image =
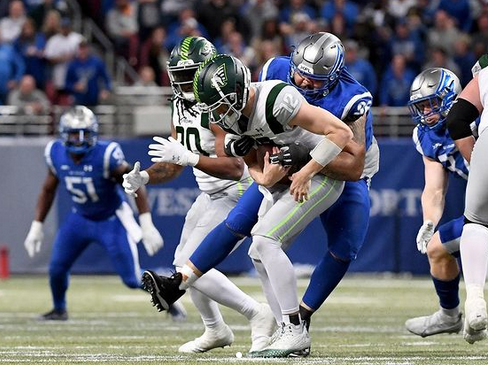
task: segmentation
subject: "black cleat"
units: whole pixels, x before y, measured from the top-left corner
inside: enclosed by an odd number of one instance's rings
[[[170,277],[160,276],[154,272],[149,270],[144,271],[142,278],[143,289],[151,294],[151,304],[158,309],[158,311],[168,310],[170,306],[178,300],[185,292],[185,290],[180,290],[179,286],[182,281],[182,277],[181,273],[175,273]]]
[[[60,321],[64,321],[68,320],[68,314],[66,310],[62,311],[54,309],[51,311],[41,315],[37,318],[40,321],[53,321],[51,320]]]

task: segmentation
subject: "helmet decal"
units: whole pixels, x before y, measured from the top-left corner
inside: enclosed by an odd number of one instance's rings
[[[214,73],[211,79],[212,81],[212,87],[214,88],[221,87],[219,88],[224,87],[227,85],[228,80],[227,78],[226,65],[225,63],[221,65],[220,65]]]

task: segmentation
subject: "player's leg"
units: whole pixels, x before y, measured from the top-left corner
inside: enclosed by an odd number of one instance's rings
[[[300,312],[303,320],[310,324],[310,317],[322,305],[342,279],[347,271],[352,260],[356,259],[358,253],[364,242],[369,224],[370,202],[367,181],[361,180],[357,182],[346,182],[344,190],[338,200],[326,211],[321,214],[321,220],[328,237],[328,250],[314,270],[300,306]]]
[[[69,284],[69,276],[70,270],[73,264],[87,246],[92,239],[88,236],[91,228],[87,220],[76,214],[70,213],[60,228],[57,234],[53,245],[49,267],[49,279],[53,302],[54,307],[53,310],[39,317],[40,320],[66,320],[68,317],[66,299],[66,294]]]
[[[279,304],[281,310],[283,326],[281,334],[275,338],[272,344],[262,351],[258,352],[255,356],[274,357],[285,357],[291,354],[306,351],[310,348],[310,337],[300,318],[297,296],[296,279],[292,263],[284,251],[298,234],[316,217],[322,212],[327,209],[336,201],[343,189],[343,183],[319,175],[312,179],[309,200],[302,203],[295,202],[288,189],[273,195],[274,203],[262,216],[252,232],[253,240],[249,253],[252,259],[261,261],[266,271],[266,277],[262,278],[264,288],[269,287],[273,290],[266,296],[274,296]],[[269,283],[263,281],[269,279]]]
[[[438,231],[433,236],[427,247],[427,253],[429,261],[431,274],[435,289],[439,299],[440,309],[431,315],[414,318],[407,320],[405,324],[407,329],[413,333],[424,337],[441,333],[458,333],[462,327],[462,321],[459,306],[459,291],[460,271],[456,257],[459,257],[459,246],[463,225],[464,218],[460,217],[445,224],[440,226]]]
[[[464,279],[466,286],[466,292],[464,338],[471,343],[486,338],[487,319],[486,304],[484,297],[484,286],[487,273],[488,257],[488,191],[486,187],[488,183],[488,169],[486,169],[486,157],[488,153],[488,133],[484,132],[480,136],[476,143],[471,157],[470,174],[467,185],[465,215],[468,223],[464,225],[460,247]]]

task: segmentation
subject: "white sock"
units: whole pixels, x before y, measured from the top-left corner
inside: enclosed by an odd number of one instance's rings
[[[183,276],[183,279],[179,287],[180,290],[186,290],[190,287],[191,287],[194,282],[199,278],[188,265],[185,264],[180,270]]]
[[[209,298],[199,291],[194,289],[190,289],[190,294],[192,301],[199,312],[206,328],[216,328],[224,324],[224,321],[219,309],[217,303]]]
[[[192,288],[196,289],[207,296],[220,304],[235,310],[243,315],[248,319],[255,315],[258,307],[259,303],[241,290],[229,279],[222,273],[215,269],[212,269],[206,273],[193,283]]]
[[[260,278],[261,283],[263,291],[266,297],[268,303],[272,311],[276,321],[278,324],[282,322],[282,315],[280,306],[274,293],[272,288],[264,266],[261,261],[256,260],[252,259],[253,263]]]
[[[467,293],[469,295],[468,287],[475,286],[483,288],[487,274],[488,256],[488,228],[478,224],[472,223],[464,224],[460,245],[460,249],[463,271],[464,280],[466,285]]]
[[[299,312],[299,303],[297,297],[297,285],[296,278],[293,266],[287,255],[282,249],[279,243],[269,238],[258,236],[253,236],[253,244],[260,257],[265,269],[275,295],[281,308],[281,312],[283,316]]]

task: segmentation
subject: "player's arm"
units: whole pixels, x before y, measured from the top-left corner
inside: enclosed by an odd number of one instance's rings
[[[424,222],[429,221],[433,222],[434,227],[436,227],[441,218],[444,210],[445,199],[448,183],[448,173],[440,163],[424,156],[423,159],[424,165],[425,183],[421,198],[423,217]]]
[[[257,150],[253,148],[243,159],[248,167],[249,172],[254,181],[258,184],[268,188],[274,185],[285,177],[288,171],[288,169],[279,164],[270,162],[270,154],[276,154],[280,152],[279,148],[274,147],[270,150],[267,146],[259,146]]]
[[[25,247],[29,256],[32,257],[40,251],[41,246],[44,235],[43,232],[43,223],[46,217],[49,212],[55,197],[58,184],[59,184],[59,180],[51,170],[48,170],[48,174],[45,179],[37,200],[34,219],[24,243],[24,247]]]
[[[452,139],[453,139],[464,158],[469,162],[471,158],[472,149],[474,145],[474,140],[470,126],[473,121],[477,118],[483,109],[480,97],[479,83],[477,74],[467,85],[460,94],[450,110],[447,117],[447,127]]]
[[[366,151],[365,146],[365,125],[367,114],[365,114],[353,122],[347,124],[351,129],[353,133],[353,140],[348,143],[337,157],[321,170],[322,173],[334,179],[348,181],[355,181],[360,180],[364,167]]]

